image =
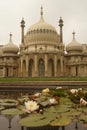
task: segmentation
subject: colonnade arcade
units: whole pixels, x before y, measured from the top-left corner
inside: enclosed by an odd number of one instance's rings
[[[42,55],[38,54],[33,55],[35,54],[33,54],[30,58],[30,56],[26,56],[25,58],[21,57],[21,69],[20,67],[21,71],[21,76],[24,77],[56,77],[63,76],[64,63],[62,55],[59,59],[57,55],[58,54],[52,54],[54,55],[50,54],[40,54]]]

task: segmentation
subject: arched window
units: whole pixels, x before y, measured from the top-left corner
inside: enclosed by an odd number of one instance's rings
[[[33,75],[33,67],[34,63],[32,59],[30,59],[29,64],[29,72],[28,70],[29,77],[32,77]]]
[[[78,67],[76,65],[76,76],[78,76]]]
[[[49,67],[48,65],[49,69],[49,76],[52,77],[54,76],[54,63],[52,59],[50,59],[49,62]]]
[[[26,75],[26,62],[27,61],[23,60],[23,69],[22,67],[23,71],[22,69],[23,73],[23,77],[27,76]]]
[[[46,76],[45,75],[45,67],[43,59],[40,59],[38,65],[39,76],[42,77]]]

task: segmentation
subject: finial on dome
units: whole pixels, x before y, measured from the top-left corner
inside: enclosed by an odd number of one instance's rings
[[[21,23],[21,27],[24,28],[25,27],[25,23],[24,18],[22,18]]]
[[[63,20],[61,16],[60,17],[59,22],[59,26],[62,27],[63,25]]]
[[[43,14],[43,6],[41,6],[41,17]]]
[[[75,32],[73,31],[72,35],[73,33],[73,39],[75,39]]]
[[[10,33],[10,42],[12,42],[12,33]]]
[[[41,19],[43,19],[43,6],[41,6]]]

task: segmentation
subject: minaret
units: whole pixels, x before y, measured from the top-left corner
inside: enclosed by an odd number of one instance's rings
[[[73,41],[75,38],[75,32],[73,31],[72,35],[73,33]]]
[[[43,16],[43,6],[41,6],[41,13],[40,11],[41,19],[39,20],[44,21]]]
[[[25,22],[23,18],[22,17],[21,24],[21,43],[25,44],[24,43],[24,32]]]
[[[8,34],[10,35],[10,39],[9,42],[12,43],[12,33]]]
[[[62,32],[63,21],[61,17],[60,18],[59,22],[60,30],[60,43],[63,43],[63,30]]]
[[[41,17],[43,17],[43,7],[41,5]]]

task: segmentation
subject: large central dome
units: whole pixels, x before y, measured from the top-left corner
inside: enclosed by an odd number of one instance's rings
[[[51,43],[49,44],[54,44],[54,45],[58,43],[59,39],[59,35],[57,33],[56,29],[51,25],[45,22],[43,18],[43,9],[41,6],[41,15],[40,19],[37,23],[33,25],[29,28],[27,33],[25,37],[25,43],[30,44],[38,44],[39,43],[40,44],[45,43],[46,44]]]

